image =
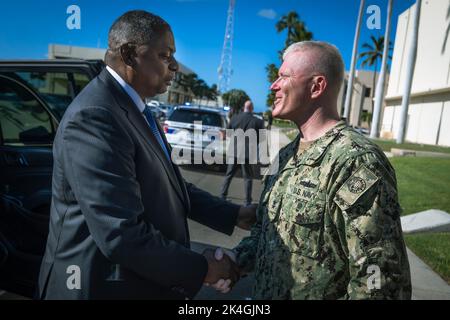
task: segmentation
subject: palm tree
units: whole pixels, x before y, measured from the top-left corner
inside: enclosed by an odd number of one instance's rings
[[[416,8],[414,13],[413,22],[412,35],[409,46],[409,50],[408,57],[405,68],[406,68],[403,90],[403,95],[400,114],[399,129],[396,141],[399,144],[403,143],[405,138],[409,105],[414,74],[417,55],[418,46],[419,30],[422,0],[416,0]]]
[[[213,84],[212,86],[208,88],[206,97],[207,97],[208,100],[217,101],[217,97],[219,94],[217,84]]]
[[[280,33],[287,29],[287,37],[285,41],[285,48],[281,51],[279,51],[279,57],[281,61],[284,50],[292,44],[298,42],[310,40],[313,38],[313,33],[309,32],[304,22],[300,20],[298,13],[294,11],[290,11],[287,15],[282,16],[280,20],[276,24],[276,29],[278,33]],[[279,68],[274,64],[270,64],[266,66],[267,77],[270,83],[274,82],[278,78],[278,74]],[[267,97],[266,104],[270,109],[274,101],[274,94],[271,92],[269,92]]]
[[[287,15],[282,16],[280,20],[277,22],[276,27],[278,33],[280,33],[287,29],[287,37],[285,43],[285,48],[286,48],[293,43],[312,39],[313,34],[307,30],[305,23],[299,19],[298,13],[294,11],[290,11]]]
[[[380,36],[376,39],[372,34],[371,38],[372,42],[370,43],[365,43],[361,46],[365,49],[367,49],[367,51],[360,53],[359,58],[365,59],[361,63],[362,67],[368,66],[370,67],[374,66],[373,79],[373,84],[371,89],[372,109],[374,105],[373,97],[374,99],[376,80],[376,75],[378,71],[378,66],[379,60],[381,60],[383,56],[384,42],[384,36]],[[389,51],[393,50],[392,49],[392,42],[389,42]],[[388,56],[388,60],[392,60],[392,56]]]
[[[394,0],[388,0],[387,15],[385,32],[384,41],[384,45],[383,56],[377,85],[375,93],[374,106],[372,111],[373,119],[370,126],[370,137],[374,138],[378,137],[379,133],[380,121],[381,113],[385,95],[385,86],[386,80],[387,66],[389,58],[390,39],[391,25],[392,15],[392,11]]]
[[[442,55],[445,51],[446,46],[450,33],[450,21],[446,30],[443,44],[442,49]],[[448,9],[446,19],[449,19],[450,17],[450,3]]]
[[[180,86],[182,86],[184,90],[189,91],[191,91],[195,96],[194,89],[195,87],[199,79],[198,80],[198,75],[194,73],[189,73],[191,74],[181,74],[181,78],[179,82]]]
[[[222,97],[224,101],[225,105],[226,105],[230,106],[231,110],[231,114],[235,114],[240,112],[240,111],[244,105],[245,102],[250,99],[248,95],[244,90],[237,89],[233,89],[225,93],[223,93]]]
[[[278,73],[279,69],[277,68],[275,64],[270,64],[266,66],[267,78],[270,84],[271,83],[275,82],[278,77]],[[272,106],[275,100],[275,95],[271,90],[268,95],[266,101],[266,105],[272,108]]]
[[[360,5],[354,38],[352,51],[352,55],[347,86],[345,97],[344,110],[343,117],[348,121],[350,117],[350,110],[353,91],[354,76],[357,57],[358,46],[360,35],[361,28],[364,12],[365,0],[360,0]]]
[[[198,78],[198,74],[192,73],[191,74],[185,75],[183,74],[181,79],[180,84],[186,91],[190,91],[194,94],[195,98],[199,99],[201,103],[204,98],[211,100],[216,100],[218,94],[217,85],[212,85],[210,88],[207,84],[203,79]]]

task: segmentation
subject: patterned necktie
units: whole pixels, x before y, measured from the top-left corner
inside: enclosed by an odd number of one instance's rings
[[[170,163],[171,159],[168,151],[164,143],[159,130],[158,129],[156,122],[153,116],[149,107],[147,106],[144,110],[144,114],[149,124],[151,130],[153,134],[159,143],[161,147],[166,155]]]

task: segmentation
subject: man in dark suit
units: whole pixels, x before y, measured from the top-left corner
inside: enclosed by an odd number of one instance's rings
[[[241,134],[241,139],[238,138],[239,134],[235,134],[231,137],[234,139],[234,143],[230,145],[230,149],[227,151],[232,153],[233,157],[228,157],[229,160],[233,159],[232,163],[228,163],[227,169],[224,182],[223,182],[221,194],[223,200],[226,199],[231,181],[239,167],[241,168],[242,175],[244,179],[245,191],[245,205],[250,206],[252,202],[252,181],[253,175],[252,164],[257,164],[257,156],[259,140],[259,130],[264,128],[264,121],[258,118],[253,115],[253,103],[250,101],[246,101],[244,105],[244,111],[233,115],[227,128],[235,130],[241,129],[246,134],[248,134],[249,130],[254,130],[252,135],[248,135],[249,139]],[[256,137],[256,141],[250,141],[250,137]]]
[[[174,39],[170,26],[161,18],[144,11],[130,11],[117,19],[109,31],[109,46],[106,56],[107,68],[82,91],[68,108],[59,126],[54,145],[54,162],[52,199],[49,236],[39,278],[38,294],[41,299],[181,299],[194,297],[204,283],[211,284],[228,275],[237,280],[236,266],[230,259],[224,262],[215,260],[213,251],[206,251],[203,255],[191,251],[187,222],[187,216],[226,234],[232,234],[235,225],[247,229],[254,221],[254,208],[244,208],[221,200],[184,181],[178,168],[171,161],[170,148],[159,126],[142,100],[165,92],[179,67],[173,56],[175,49]]]

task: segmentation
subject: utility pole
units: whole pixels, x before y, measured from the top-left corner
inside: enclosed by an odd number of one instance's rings
[[[344,116],[347,120],[347,124],[349,122],[350,108],[352,98],[353,90],[353,86],[355,70],[357,56],[359,39],[361,27],[365,4],[365,0],[361,0],[358,19],[355,35],[353,47],[352,58],[348,81],[345,101],[344,110]]]
[[[380,124],[380,119],[382,107],[384,100],[385,85],[386,77],[387,65],[389,54],[390,33],[391,29],[391,20],[392,14],[393,0],[389,0],[388,5],[386,26],[384,42],[383,58],[382,59],[381,69],[378,80],[376,89],[375,102],[371,127],[370,138],[377,138],[379,134]]]
[[[418,41],[419,27],[420,22],[421,0],[416,0],[416,4],[414,16],[413,27],[413,32],[408,55],[406,74],[404,81],[404,89],[401,110],[399,131],[396,140],[398,144],[403,143],[405,138],[408,112],[412,85],[417,54]]]

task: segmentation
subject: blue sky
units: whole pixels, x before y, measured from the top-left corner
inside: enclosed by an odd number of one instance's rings
[[[228,0],[59,0],[4,0],[0,13],[0,59],[46,58],[49,43],[106,48],[108,30],[113,21],[121,14],[132,9],[143,9],[159,15],[171,24],[175,37],[177,49],[176,58],[194,71],[210,85],[218,82],[217,69],[219,65],[225,29]],[[236,0],[235,23],[235,35],[233,53],[233,67],[234,73],[231,80],[231,87],[245,90],[255,102],[256,111],[266,110],[265,102],[269,86],[264,66],[270,63],[279,64],[277,51],[283,49],[286,33],[276,33],[275,25],[281,16],[293,10],[297,11],[316,40],[323,40],[333,43],[341,50],[347,69],[349,69],[355,28],[359,6],[359,0]],[[369,14],[365,15],[360,41],[360,47],[372,35],[378,36],[384,34],[387,0],[366,0],[366,7],[377,4],[381,9],[382,24],[380,30],[369,30],[366,25]],[[70,30],[66,28],[67,6],[77,4],[81,9],[81,30]],[[394,44],[398,15],[413,4],[415,0],[395,0],[394,5],[391,38]]]

